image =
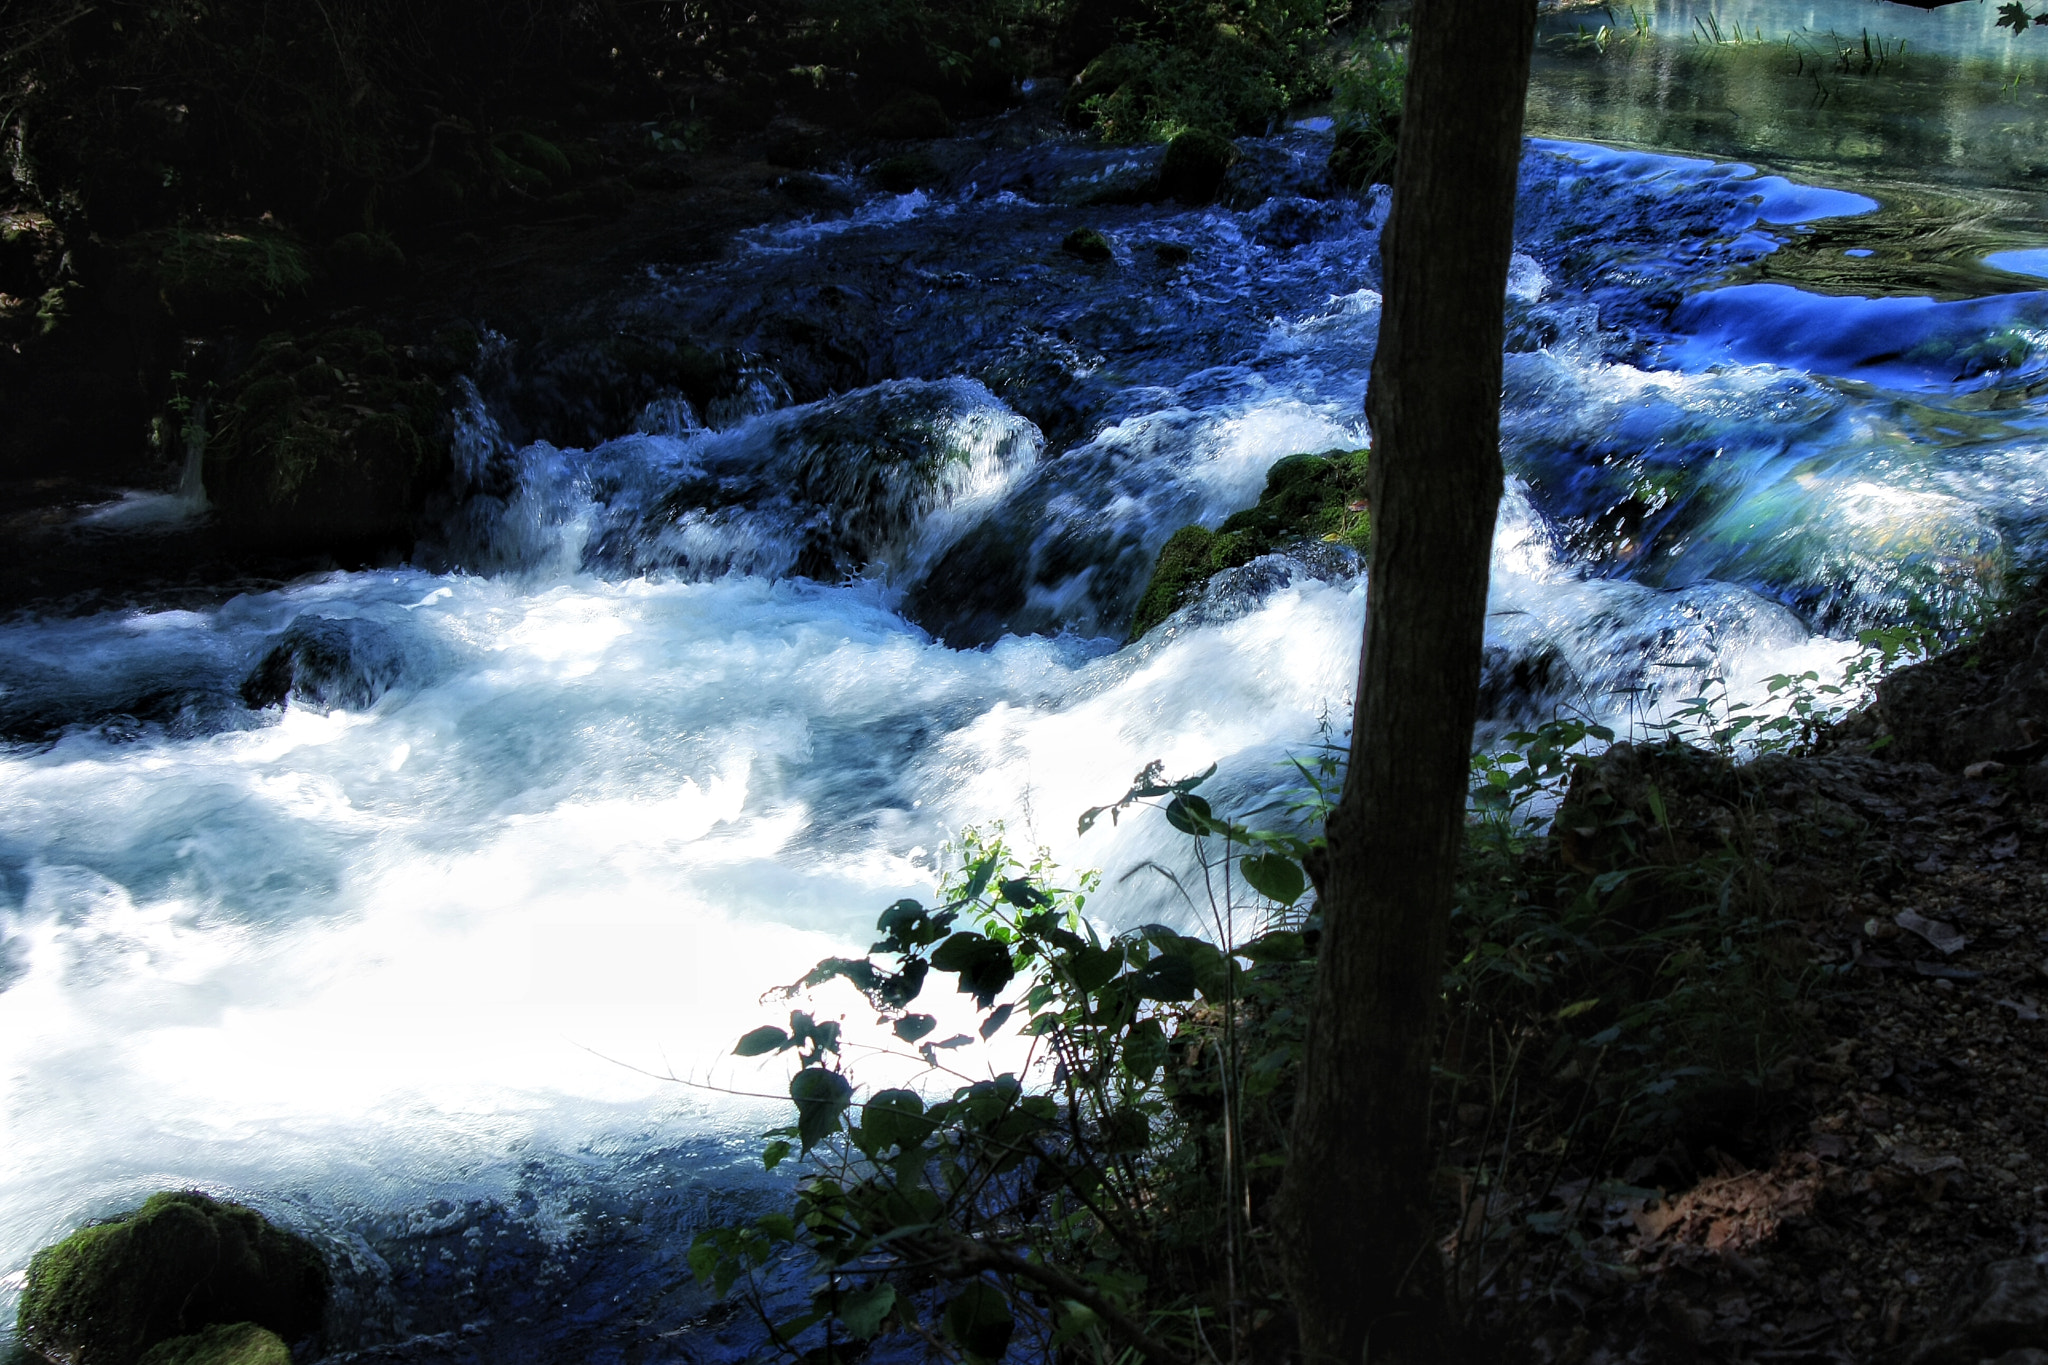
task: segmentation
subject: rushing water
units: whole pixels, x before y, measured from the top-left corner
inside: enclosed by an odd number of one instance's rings
[[[411,568],[330,576],[200,609],[14,618],[0,637],[0,1270],[12,1292],[34,1247],[163,1185],[202,1184],[325,1237],[347,1267],[334,1336],[342,1347],[417,1339],[394,1358],[699,1358],[725,1350],[677,1265],[688,1228],[758,1184],[738,1143],[773,1107],[656,1078],[654,1072],[772,1091],[776,1079],[720,1060],[731,1038],[770,1013],[756,996],[826,953],[860,946],[880,905],[927,888],[948,834],[993,818],[1113,877],[1105,912],[1125,922],[1174,914],[1157,881],[1115,875],[1181,850],[1157,820],[1073,833],[1075,818],[1153,758],[1186,772],[1220,761],[1226,797],[1257,800],[1327,719],[1342,727],[1364,602],[1357,564],[1330,552],[1270,558],[1234,572],[1141,643],[1121,639],[1153,554],[1174,528],[1248,505],[1277,457],[1363,443],[1359,412],[1377,319],[1379,199],[1322,197],[1323,134],[1297,130],[1253,145],[1227,207],[1085,205],[1157,156],[1058,143],[1003,146],[944,186],[745,236],[719,265],[655,271],[613,319],[620,329],[701,335],[769,356],[706,413],[669,394],[587,450],[509,441],[522,362],[503,347],[464,390],[457,507]],[[1733,164],[1538,140],[1528,151],[1509,310],[1507,489],[1496,561],[1486,697],[1489,726],[1568,706],[1628,723],[1667,697],[1832,660],[1859,625],[1954,618],[2038,556],[2047,474],[2048,297],[2006,284],[1924,297],[1794,288],[1767,270],[1823,233],[1838,254],[1892,242],[1886,187],[1807,184]],[[1116,261],[1086,266],[1057,248],[1082,223],[1106,232]]]

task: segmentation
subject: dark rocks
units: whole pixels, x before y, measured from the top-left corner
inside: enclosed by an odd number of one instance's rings
[[[2048,1356],[2048,1272],[2034,1258],[1997,1261],[1984,1267],[1971,1294],[1946,1327],[1929,1338],[1911,1357],[1912,1365],[1970,1365],[1994,1360],[2000,1365],[2029,1365]]]
[[[372,621],[301,616],[288,626],[279,641],[242,683],[239,694],[251,710],[283,705],[289,700],[320,710],[365,710],[401,679],[406,662],[403,648],[389,630]]]
[[[1064,238],[1061,244],[1062,251],[1087,263],[1098,264],[1113,261],[1113,251],[1106,237],[1095,228],[1076,228]]]
[[[243,1331],[214,1336],[213,1347],[239,1344],[242,1355],[198,1355],[182,1348],[161,1356],[150,1349],[220,1324],[254,1325],[290,1342],[309,1337],[320,1329],[330,1282],[325,1261],[306,1239],[272,1226],[252,1210],[193,1192],[155,1194],[136,1211],[84,1228],[36,1254],[30,1264],[19,1308],[19,1336],[26,1346],[62,1365],[135,1365],[149,1351],[151,1365],[272,1365],[257,1339]]]
[[[1987,760],[2017,766],[2048,756],[2048,591],[2039,588],[1973,640],[1936,657],[1898,670],[1879,684],[1875,703],[1861,729],[1873,723],[1890,738],[1887,756],[1906,761],[1923,761],[1956,771]],[[1866,738],[1853,722],[1844,738]]]
[[[772,165],[801,170],[813,169],[825,163],[832,148],[832,139],[825,129],[802,120],[788,117],[778,117],[770,122],[765,133],[764,157]]]
[[[1236,147],[1226,138],[1206,130],[1192,129],[1175,136],[1169,143],[1161,165],[1159,185],[1162,194],[1190,205],[1207,204],[1215,199],[1237,155]]]

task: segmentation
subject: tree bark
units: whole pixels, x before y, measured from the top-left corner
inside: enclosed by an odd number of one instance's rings
[[[1463,832],[1493,533],[1502,482],[1499,439],[1504,303],[1536,0],[1417,0],[1390,218],[1382,236],[1384,307],[1366,406],[1373,439],[1370,482],[1373,528],[1366,620],[1350,760],[1341,800],[1327,823],[1328,860],[1315,870],[1323,929],[1310,1027],[1279,1208],[1282,1248],[1309,1365],[1443,1360],[1443,1285],[1431,1210],[1430,1085],[1456,859]]]

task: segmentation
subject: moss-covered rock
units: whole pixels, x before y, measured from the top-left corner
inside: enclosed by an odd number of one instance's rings
[[[263,224],[213,229],[180,226],[141,234],[125,243],[125,253],[184,326],[214,326],[260,317],[304,296],[316,281],[312,257],[297,236]]]
[[[1160,189],[1162,194],[1188,204],[1205,204],[1214,200],[1237,156],[1237,149],[1229,139],[1203,129],[1190,129],[1175,136],[1168,144],[1160,171]]]
[[[1061,250],[1085,262],[1097,264],[1113,260],[1113,251],[1106,237],[1096,229],[1083,227],[1073,230],[1062,241]]]
[[[149,1351],[152,1365],[164,1365],[150,1348],[219,1324],[253,1324],[285,1340],[299,1340],[319,1330],[330,1283],[326,1264],[310,1241],[274,1227],[251,1209],[192,1192],[162,1192],[136,1210],[84,1229],[37,1253],[30,1263],[19,1308],[18,1331],[22,1342],[49,1359],[72,1365],[135,1365]],[[261,1356],[214,1357],[241,1365],[271,1365]],[[201,1357],[177,1357],[194,1365]]]
[[[1138,605],[1128,638],[1139,638],[1194,598],[1213,576],[1299,540],[1314,539],[1346,545],[1363,552],[1369,544],[1369,521],[1365,505],[1368,452],[1336,450],[1319,454],[1295,454],[1276,463],[1268,472],[1266,485],[1256,505],[1232,515],[1215,531],[1194,524],[1180,529],[1167,541]]]
[[[198,1333],[169,1339],[154,1346],[141,1357],[137,1365],[291,1365],[291,1352],[284,1340],[275,1333],[255,1323],[215,1324]]]
[[[429,487],[445,474],[448,456],[441,387],[421,364],[369,329],[333,329],[303,339],[281,334],[264,340],[253,363],[223,390],[210,416],[204,480],[208,495],[232,531],[257,539],[329,546],[408,542],[416,510]]]
[[[902,194],[936,183],[943,176],[936,164],[928,157],[912,153],[887,158],[876,164],[872,171],[873,178],[879,187],[891,193]]]
[[[903,92],[893,97],[879,108],[868,120],[867,131],[873,137],[885,140],[923,140],[951,137],[954,125],[940,102],[929,94],[918,92]]]

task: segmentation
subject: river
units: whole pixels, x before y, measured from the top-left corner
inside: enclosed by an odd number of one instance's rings
[[[806,356],[840,395],[803,406],[770,366],[713,412],[665,399],[589,450],[512,442],[501,396],[522,382],[516,355],[487,353],[461,401],[457,506],[408,567],[327,575],[211,604],[0,620],[0,1159],[0,1314],[34,1248],[166,1185],[240,1197],[324,1240],[343,1267],[333,1340],[395,1359],[711,1359],[731,1350],[679,1268],[688,1229],[763,1187],[744,1142],[777,1106],[662,1078],[772,1091],[775,1075],[723,1059],[731,1038],[773,1014],[757,997],[828,953],[861,949],[883,904],[928,890],[949,835],[990,820],[1110,879],[1097,907],[1114,923],[1174,916],[1161,882],[1122,873],[1183,852],[1156,818],[1074,830],[1149,760],[1186,772],[1217,763],[1223,803],[1251,807],[1287,785],[1285,760],[1345,723],[1365,594],[1357,565],[1334,553],[1271,558],[1232,572],[1144,641],[1122,639],[1153,556],[1174,528],[1248,506],[1280,456],[1363,444],[1361,401],[1378,318],[1377,234],[1385,199],[1325,197],[1326,131],[1311,121],[1247,143],[1230,201],[1215,208],[1082,203],[1159,153],[989,136],[987,154],[932,190],[889,196],[847,180],[856,208],[743,234],[720,263],[652,269],[618,321]],[[1982,129],[2026,123],[2039,61],[1968,6],[1929,15],[1848,1],[1722,7],[1763,36],[1745,45],[1692,38],[1693,10],[1667,2],[1649,11],[1547,20],[1510,282],[1503,505],[1489,628],[1488,733],[1564,708],[1638,726],[1669,699],[1837,661],[1862,626],[1956,623],[2040,556],[2048,490],[2048,296],[1986,256],[2048,247],[2019,134],[1986,152]],[[1770,131],[1798,40],[1773,36],[1855,23],[1909,38],[1903,69],[1822,72],[1841,91]],[[1058,247],[1080,225],[1104,232],[1116,259],[1089,265]],[[296,683],[281,709],[243,686],[267,659]]]

